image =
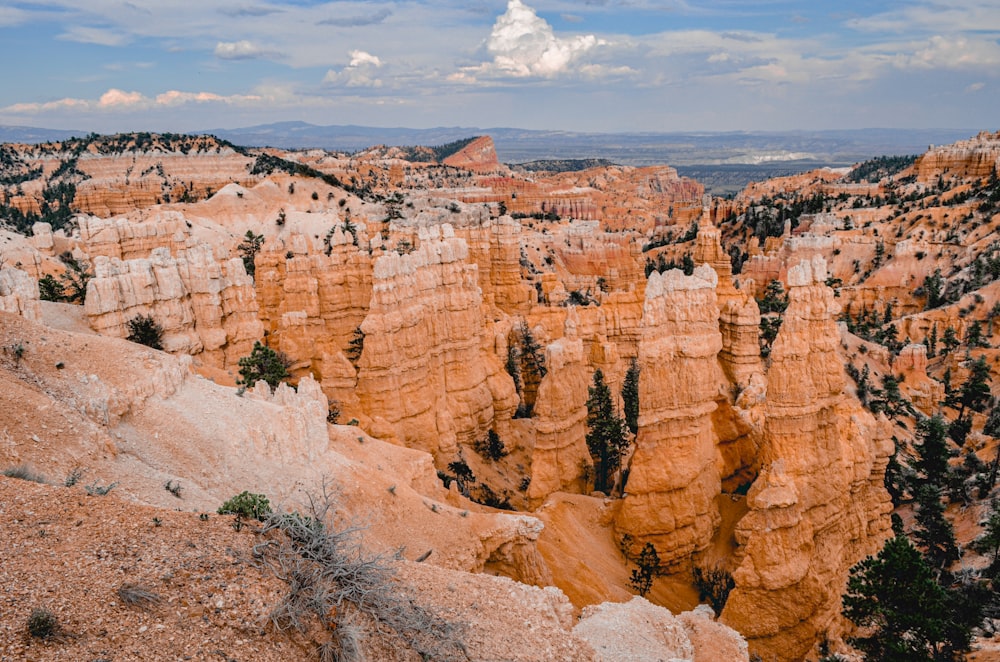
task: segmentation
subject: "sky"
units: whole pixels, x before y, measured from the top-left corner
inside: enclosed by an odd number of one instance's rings
[[[755,0],[417,0],[401,1],[219,0],[0,0],[0,124],[93,131],[193,131],[285,121],[389,127],[503,127],[594,132],[800,130],[879,128],[1000,128],[1000,3],[995,0]]]

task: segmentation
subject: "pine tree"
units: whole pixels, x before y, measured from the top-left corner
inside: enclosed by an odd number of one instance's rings
[[[624,410],[625,421],[629,429],[634,436],[638,431],[639,405],[639,383],[640,369],[635,358],[632,358],[628,369],[625,376],[622,388],[622,395]]]
[[[252,279],[255,275],[255,258],[261,249],[264,239],[263,235],[257,235],[251,230],[247,230],[242,242],[236,247],[240,255],[247,273]]]
[[[963,416],[967,408],[973,411],[981,412],[989,402],[991,395],[989,383],[992,375],[984,357],[980,356],[971,364],[969,377],[962,385],[959,396],[960,411],[959,418]]]
[[[614,472],[619,468],[622,455],[629,445],[624,421],[615,413],[610,389],[604,380],[603,372],[598,369],[593,376],[593,386],[589,387],[586,443],[595,464],[595,490],[610,493],[613,483]]]
[[[938,414],[933,417],[920,420],[917,425],[917,435],[920,440],[913,445],[918,455],[913,468],[918,472],[921,482],[935,486],[939,488],[945,484],[948,472],[948,460],[951,454],[947,443],[947,425],[942,415]]]
[[[359,325],[353,332],[347,348],[345,351],[345,355],[352,363],[356,364],[363,352],[364,346],[365,334]]]
[[[974,541],[972,545],[975,550],[983,554],[991,556],[990,574],[995,578],[1000,570],[1000,504],[994,500],[989,518],[985,524],[983,533]]]
[[[40,299],[43,301],[57,302],[66,300],[65,286],[50,274],[47,274],[38,281]]]
[[[926,557],[936,568],[945,569],[960,558],[952,524],[944,516],[945,509],[941,499],[941,492],[937,486],[928,484],[918,488],[916,497],[918,505],[915,516],[918,525],[913,534],[918,544],[924,551]]]
[[[887,541],[878,557],[869,557],[852,567],[843,602],[843,615],[864,630],[864,635],[852,639],[850,643],[864,653],[869,660],[884,662],[932,662],[941,648],[949,622],[948,596],[934,579],[932,569],[904,535],[898,534]]]
[[[941,306],[945,301],[942,295],[943,279],[940,269],[936,269],[932,275],[925,277],[924,286],[924,291],[926,292],[927,298],[925,309],[928,310]]]
[[[63,285],[64,300],[73,303],[85,304],[88,285],[94,274],[88,261],[77,261],[68,252],[60,257],[67,267],[66,271],[58,277]]]
[[[641,551],[637,561],[638,568],[632,570],[631,574],[630,583],[640,596],[645,597],[651,588],[654,580],[659,573],[660,560],[655,548],[652,544],[647,542]]]
[[[928,358],[934,358],[936,355],[937,342],[938,340],[937,325],[935,321],[932,327],[930,334],[927,339],[927,354]]]
[[[944,346],[945,352],[949,353],[961,344],[954,329],[950,325],[946,327],[941,341]]]
[[[981,321],[975,320],[969,326],[966,331],[965,342],[968,348],[982,348],[989,347],[989,344],[986,340],[983,334]]]
[[[241,376],[237,383],[245,386],[252,387],[260,380],[266,381],[273,390],[280,382],[289,376],[287,369],[287,360],[281,355],[258,341],[256,341],[250,355],[239,359],[239,372]]]

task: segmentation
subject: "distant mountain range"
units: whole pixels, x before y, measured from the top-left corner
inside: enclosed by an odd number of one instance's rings
[[[717,192],[737,186],[742,182],[793,173],[821,166],[846,166],[878,156],[923,153],[931,144],[946,144],[975,135],[979,129],[880,129],[768,132],[585,133],[507,128],[441,127],[426,129],[388,128],[347,125],[322,126],[293,121],[230,129],[209,129],[195,133],[209,133],[243,146],[267,146],[291,149],[319,148],[328,150],[354,152],[375,145],[434,146],[477,135],[492,136],[500,160],[509,164],[543,160],[602,159],[625,165],[672,165],[682,174],[702,180]],[[41,142],[85,135],[85,131],[69,131],[0,125],[0,142]]]

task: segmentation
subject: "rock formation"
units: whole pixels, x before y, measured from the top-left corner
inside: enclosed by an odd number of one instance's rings
[[[100,256],[125,260],[149,257],[155,248],[166,248],[173,254],[186,247],[190,232],[185,218],[178,212],[164,212],[147,221],[138,221],[124,217],[109,218],[105,219],[92,216],[78,216],[78,223],[82,248],[91,259]]]
[[[531,482],[526,496],[536,504],[555,491],[579,492],[584,485],[582,478],[582,467],[591,464],[591,459],[585,443],[587,410],[586,405],[590,381],[583,350],[583,342],[579,339],[562,338],[548,345],[546,355],[547,375],[540,384],[532,418],[536,434],[531,467]]]
[[[480,136],[461,149],[442,160],[444,165],[459,168],[473,172],[483,173],[496,171],[500,166],[492,138],[488,136]]]
[[[357,392],[365,413],[377,422],[375,429],[384,430],[410,446],[443,456],[455,452],[457,442],[470,443],[484,436],[493,420],[509,418],[517,404],[512,380],[490,379],[503,371],[497,356],[483,351],[482,297],[478,285],[477,267],[467,261],[468,249],[464,241],[454,236],[451,226],[446,225],[423,233],[420,248],[405,256],[390,252],[375,261],[371,305],[361,328],[364,335],[364,348],[359,360]]]
[[[890,505],[883,483],[885,464],[893,449],[886,430],[844,392],[845,375],[838,352],[840,337],[834,319],[838,309],[832,290],[824,285],[827,275],[824,261],[819,258],[790,269],[788,277],[790,303],[771,353],[767,389],[765,439],[760,452],[761,473],[750,488],[747,500],[749,511],[736,526],[739,563],[733,574],[736,585],[722,614],[723,621],[743,632],[754,650],[778,655],[783,659],[798,659],[812,647],[819,634],[835,624],[839,616],[840,593],[850,567],[866,555],[878,552],[887,534]]]
[[[734,631],[714,621],[700,609],[674,616],[668,611],[637,596],[627,603],[606,603],[585,609],[578,624],[573,628],[574,634],[591,643],[600,662],[616,662],[622,660],[637,662],[659,662],[666,659],[676,662],[697,662],[712,660],[731,662],[749,661],[749,655],[746,644]],[[654,654],[649,646],[649,642],[656,642]]]
[[[914,170],[919,182],[926,184],[936,182],[939,176],[948,177],[985,179],[1000,171],[1000,132],[992,133],[985,131],[970,139],[949,145],[933,147],[918,158],[914,164]]]
[[[0,267],[0,311],[16,314],[31,320],[40,320],[39,292],[37,282],[22,270],[10,267]]]
[[[94,278],[89,281],[85,307],[91,326],[100,333],[120,337],[128,336],[128,321],[140,315],[150,315],[164,330],[163,345],[169,352],[198,353],[217,367],[234,366],[239,358],[248,354],[254,341],[262,337],[263,328],[257,317],[257,305],[252,281],[247,275],[241,260],[236,258],[220,263],[215,260],[210,245],[199,244],[178,252],[177,257],[172,257],[168,248],[155,248],[148,259],[121,260],[100,256],[94,259]]]
[[[640,368],[640,406],[639,429],[622,507],[614,524],[620,533],[631,535],[640,549],[645,542],[653,542],[664,565],[682,565],[695,552],[706,548],[721,518],[713,502],[721,487],[712,417],[725,382],[716,357],[722,348],[716,292],[717,275],[709,266],[701,266],[690,277],[677,270],[651,274],[646,287],[638,361]]]

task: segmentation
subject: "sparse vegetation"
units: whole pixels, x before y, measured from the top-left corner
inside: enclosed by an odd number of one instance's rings
[[[161,596],[150,589],[142,585],[130,583],[125,583],[120,586],[116,592],[119,599],[127,606],[148,609],[157,606],[162,600]]]
[[[104,496],[111,492],[118,485],[117,481],[111,483],[106,485],[102,485],[96,480],[92,483],[84,487],[88,495],[95,496]]]
[[[698,590],[700,599],[708,602],[717,615],[721,613],[735,584],[732,575],[726,570],[719,566],[704,568],[696,566],[692,569],[695,586]]]
[[[26,623],[26,628],[30,636],[35,638],[44,640],[56,637],[59,633],[61,628],[58,620],[54,613],[46,608],[36,607],[31,612]]]
[[[498,461],[509,454],[503,442],[495,430],[490,429],[484,439],[477,440],[472,448],[482,457],[494,461]]]
[[[218,514],[232,514],[238,519],[264,521],[273,513],[270,502],[266,495],[244,491],[223,503],[218,510]]]
[[[595,490],[610,494],[614,486],[614,476],[620,466],[621,459],[629,445],[625,422],[616,412],[612,401],[610,389],[604,379],[603,372],[598,368],[593,377],[593,385],[589,387],[586,443],[594,462],[595,474]]]
[[[256,256],[260,251],[264,242],[263,235],[256,234],[251,230],[248,229],[241,242],[237,247],[237,251],[242,259],[246,272],[251,278],[255,278],[255,260]]]
[[[126,339],[132,342],[144,345],[153,349],[159,350],[163,350],[162,341],[164,331],[161,325],[150,315],[139,315],[132,318],[127,322],[128,332]]]
[[[655,578],[661,573],[659,556],[655,548],[652,544],[647,542],[642,549],[636,561],[638,568],[631,570],[630,585],[640,596],[645,597],[651,589]]]
[[[266,518],[260,532],[261,542],[254,547],[254,557],[288,584],[288,593],[270,613],[270,625],[280,631],[319,631],[327,633],[317,652],[321,660],[342,660],[348,662],[363,659],[363,640],[367,633],[381,633],[399,637],[409,647],[425,659],[448,661],[469,659],[461,640],[463,628],[458,624],[447,621],[418,604],[403,586],[394,580],[394,559],[364,551],[361,528],[336,526],[335,518],[336,506],[326,484],[318,495],[307,495],[306,515],[278,510]]]
[[[273,390],[277,385],[290,376],[288,372],[289,360],[283,355],[255,340],[251,355],[238,359],[240,379],[236,383],[252,388],[258,381],[265,381]]]

